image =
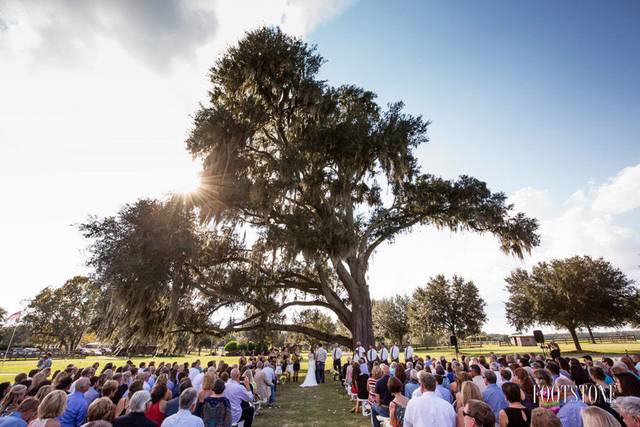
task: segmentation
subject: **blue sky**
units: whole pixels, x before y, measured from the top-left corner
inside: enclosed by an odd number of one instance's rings
[[[361,1],[314,32],[310,38],[328,60],[323,73],[331,83],[355,83],[379,93],[381,102],[403,99],[408,110],[432,120],[431,133],[432,143],[420,150],[426,168],[446,175],[468,173],[484,178],[494,187],[510,192],[525,186],[550,188],[554,198],[565,198],[587,181],[600,181],[640,159],[640,2],[599,2],[506,1],[498,2],[416,1],[411,2]]]
[[[327,61],[320,73],[332,84],[356,84],[378,93],[381,104],[402,99],[408,111],[431,120],[430,143],[418,149],[423,170],[450,178],[466,173],[485,180],[494,191],[504,191],[519,210],[539,219],[543,244],[522,262],[501,253],[494,237],[419,228],[390,245],[382,245],[373,257],[368,277],[373,298],[410,293],[436,274],[458,274],[475,281],[488,305],[488,332],[511,332],[504,318],[505,276],[513,269],[551,258],[585,254],[604,257],[640,282],[640,25],[640,2],[457,1],[247,0],[208,2],[189,0],[162,3],[152,0],[125,1],[85,2],[81,8],[75,0],[43,2],[0,1],[0,183],[9,208],[0,210],[0,286],[6,290],[0,305],[12,312],[24,308],[25,300],[47,285],[59,285],[75,274],[86,273],[86,243],[73,225],[83,222],[90,215],[106,216],[139,197],[161,197],[168,192],[193,189],[199,168],[185,151],[184,141],[192,125],[191,116],[208,94],[207,71],[224,48],[258,25],[276,25],[315,44]]]

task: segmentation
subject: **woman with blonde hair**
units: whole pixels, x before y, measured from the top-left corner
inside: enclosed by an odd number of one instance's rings
[[[604,410],[595,406],[591,406],[582,410],[581,415],[584,427],[621,427],[621,425],[611,414]]]
[[[207,397],[214,396],[213,387],[217,379],[217,375],[213,371],[209,371],[204,375],[202,383],[202,390],[198,392],[197,399],[196,407],[193,413],[196,416],[201,417],[203,404]]]
[[[111,421],[114,419],[115,411],[115,406],[109,397],[102,397],[95,400],[89,405],[87,415],[87,421],[96,421],[100,420]]]
[[[467,403],[471,400],[476,400],[483,401],[482,395],[477,385],[471,381],[466,381],[462,383],[460,394],[459,392],[456,399],[457,416],[456,419],[456,427],[464,427],[464,408]]]
[[[38,417],[29,424],[29,427],[60,427],[60,423],[55,419],[62,415],[66,409],[67,395],[63,390],[55,390],[47,394],[38,407]]]
[[[551,410],[540,407],[534,409],[531,414],[531,422],[530,427],[562,427],[562,423],[556,414]]]
[[[369,403],[376,403],[375,396],[375,387],[377,380],[381,378],[383,375],[381,367],[379,365],[375,365],[372,369],[372,373],[370,377],[367,382],[368,397]]]

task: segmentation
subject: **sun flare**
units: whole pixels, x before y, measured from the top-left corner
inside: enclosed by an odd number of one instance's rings
[[[201,173],[198,168],[194,166],[194,167],[187,169],[182,170],[177,173],[172,182],[173,186],[172,191],[184,195],[196,193],[199,189],[201,185]]]

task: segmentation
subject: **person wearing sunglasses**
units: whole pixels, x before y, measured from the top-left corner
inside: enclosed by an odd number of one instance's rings
[[[464,420],[464,427],[495,427],[496,423],[496,418],[490,406],[482,401],[473,399],[468,401],[463,410]]]

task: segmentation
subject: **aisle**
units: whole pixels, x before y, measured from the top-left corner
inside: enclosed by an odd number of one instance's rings
[[[326,383],[312,388],[300,388],[297,384],[283,385],[278,388],[277,400],[274,408],[264,408],[256,418],[253,424],[257,427],[304,426],[340,426],[363,427],[370,426],[369,417],[364,417],[360,414],[356,415],[349,412],[352,407],[352,403],[341,388],[338,382],[330,380]]]

